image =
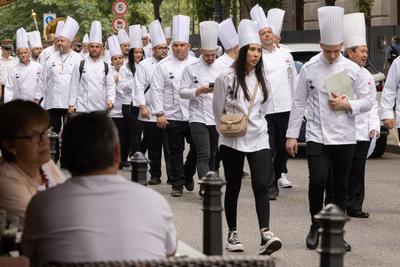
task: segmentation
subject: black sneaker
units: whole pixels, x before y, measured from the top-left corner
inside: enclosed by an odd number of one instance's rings
[[[318,247],[319,243],[319,232],[318,234],[319,225],[315,223],[314,223],[312,224],[311,224],[309,232],[306,238],[306,247],[309,249],[315,249]]]
[[[230,252],[241,252],[245,249],[244,248],[238,237],[238,233],[235,229],[234,231],[229,231],[228,236],[226,247],[226,250]]]
[[[276,200],[278,195],[279,195],[279,190],[276,188],[270,188],[268,198],[269,196],[269,200]]]
[[[174,197],[181,197],[183,194],[183,188],[181,187],[173,187],[171,192],[171,196]]]
[[[262,230],[261,233],[261,242],[259,254],[262,255],[270,255],[281,248],[282,246],[281,240],[277,237],[275,237],[273,233],[271,231],[267,230]]]
[[[193,191],[194,189],[194,183],[193,179],[189,179],[191,180],[185,182],[184,186],[187,191]]]
[[[157,177],[151,177],[151,179],[149,181],[149,185],[156,185],[161,184],[161,179]]]

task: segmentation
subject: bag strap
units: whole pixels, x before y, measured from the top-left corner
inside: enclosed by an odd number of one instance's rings
[[[255,100],[259,85],[258,79],[256,83],[256,84],[253,90],[253,94],[251,98],[250,104],[248,108],[248,112],[247,116],[248,118],[250,114],[254,105]]]

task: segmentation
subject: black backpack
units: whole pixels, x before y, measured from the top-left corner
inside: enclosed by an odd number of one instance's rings
[[[395,47],[391,45],[389,49],[389,53],[388,62],[391,63],[399,56],[399,53]]]
[[[80,72],[79,80],[81,80],[82,75],[84,67],[85,61],[86,60],[82,60],[80,63],[79,68],[79,74]],[[107,63],[105,61],[104,63],[105,73],[105,77],[107,76],[109,71],[109,67]]]

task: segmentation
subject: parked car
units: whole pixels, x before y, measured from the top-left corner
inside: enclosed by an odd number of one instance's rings
[[[310,59],[321,51],[320,45],[317,43],[304,43],[302,44],[297,43],[293,44],[282,44],[282,46],[288,49],[291,53],[294,59],[297,72],[299,73],[303,64],[310,60]],[[380,104],[381,94],[384,84],[386,78],[384,74],[378,71],[372,64],[369,60],[365,69],[369,70],[373,77],[376,85],[378,106],[380,110]],[[375,158],[381,157],[384,153],[386,149],[387,142],[387,138],[389,131],[381,125],[381,131],[380,136],[376,143],[376,147],[370,157]],[[306,118],[304,116],[298,141],[299,141],[299,145],[305,145]]]

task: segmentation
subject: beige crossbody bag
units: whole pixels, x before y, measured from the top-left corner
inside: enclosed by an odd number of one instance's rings
[[[248,118],[252,110],[256,96],[259,85],[258,80],[253,91],[253,92],[247,114],[244,114],[243,112],[231,114],[225,114],[220,118],[219,129],[220,133],[228,137],[241,137],[246,135],[248,122]]]

